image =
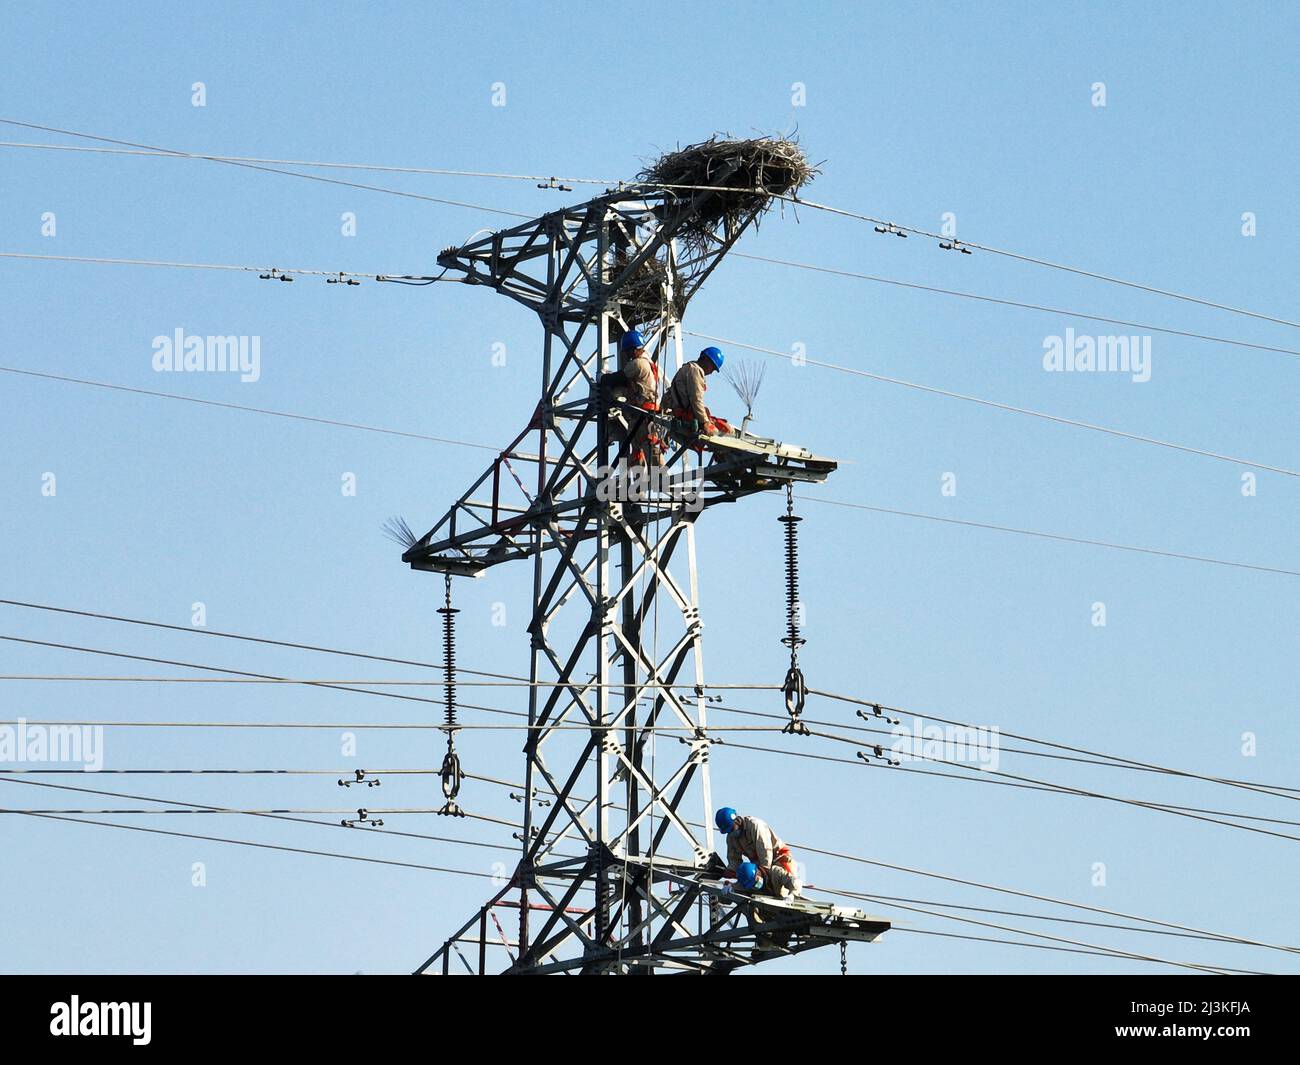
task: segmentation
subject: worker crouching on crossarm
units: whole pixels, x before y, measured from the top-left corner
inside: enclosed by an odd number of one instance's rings
[[[717,811],[715,821],[717,828],[727,836],[727,867],[724,876],[736,880],[741,889],[780,898],[799,896],[803,889],[789,848],[764,821],[755,817],[738,815],[733,808],[725,807]]]
[[[693,436],[701,434],[731,434],[734,430],[724,419],[714,416],[704,402],[704,395],[707,390],[706,378],[713,373],[720,371],[724,362],[724,355],[718,347],[710,346],[702,350],[696,360],[686,364],[678,370],[664,395],[663,408],[676,419],[693,424],[694,430]]]

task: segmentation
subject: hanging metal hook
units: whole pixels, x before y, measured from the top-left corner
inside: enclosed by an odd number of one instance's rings
[[[463,780],[463,773],[458,756],[451,745],[452,741],[449,735],[449,747],[442,764],[440,774],[445,802],[442,808],[438,811],[439,815],[462,817],[467,816],[455,801]]]

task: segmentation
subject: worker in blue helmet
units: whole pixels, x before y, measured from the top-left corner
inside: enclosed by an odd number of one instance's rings
[[[644,335],[639,330],[633,329],[623,334],[619,342],[620,367],[614,396],[629,407],[652,412],[659,411],[659,375],[657,366],[647,353]],[[649,417],[636,415],[632,410],[624,409],[618,412],[620,420],[626,424],[625,436],[628,443],[628,459],[632,464],[661,465],[661,446],[657,424]]]
[[[704,402],[704,395],[707,390],[706,378],[722,369],[725,359],[723,352],[715,346],[703,348],[696,359],[680,368],[664,394],[663,408],[679,420],[690,423],[694,431],[692,435],[726,435],[733,432],[731,426],[723,419],[712,414]]]
[[[734,879],[742,890],[767,894],[780,898],[801,895],[802,883],[789,848],[775,833],[767,823],[756,817],[739,815],[733,807],[723,807],[716,812],[715,824],[727,839],[727,858],[722,875],[729,879]]]
[[[765,880],[759,867],[754,862],[742,862],[737,869],[737,884],[742,890],[754,892],[761,892],[765,885]]]

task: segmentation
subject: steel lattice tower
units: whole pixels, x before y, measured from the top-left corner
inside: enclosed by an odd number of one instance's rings
[[[756,939],[755,906],[723,892],[703,868],[714,850],[707,722],[695,551],[695,522],[712,505],[800,480],[822,480],[834,465],[793,447],[714,455],[704,466],[687,447],[670,454],[666,465],[675,486],[700,489],[694,501],[669,492],[637,503],[620,502],[597,489],[616,458],[599,386],[602,374],[618,368],[610,352],[627,329],[648,330],[666,376],[682,364],[681,318],[689,301],[726,253],[769,205],[771,195],[751,196],[744,211],[716,209],[735,173],[735,166],[710,175],[712,186],[683,189],[630,185],[441,253],[438,264],[468,283],[489,286],[536,312],[543,329],[540,398],[527,425],[439,522],[402,555],[414,569],[474,577],[503,562],[531,560],[533,579],[522,855],[510,882],[417,971],[447,972],[452,945],[470,936],[477,948],[479,972],[489,971],[488,950],[501,951],[486,925],[494,907],[519,907],[518,938],[493,972],[648,972],[660,968],[723,972],[747,962]],[[874,938],[887,924],[854,922],[849,910],[805,904],[757,916],[765,933],[790,932],[790,952],[845,938]]]

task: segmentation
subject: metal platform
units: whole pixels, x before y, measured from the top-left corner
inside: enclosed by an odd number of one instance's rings
[[[740,431],[730,434],[702,434],[698,440],[712,456],[712,461],[699,471],[705,483],[740,494],[784,488],[789,482],[822,483],[838,468],[838,461],[815,454],[806,448]]]
[[[504,934],[494,911],[518,907],[506,897],[514,887],[505,888],[416,970],[417,975],[547,974],[569,972],[616,974],[655,972],[724,975],[751,965],[841,942],[873,942],[892,927],[888,920],[848,906],[796,898],[779,899],[740,892],[694,865],[619,859],[608,855],[601,874],[608,881],[609,898],[645,911],[645,929],[653,922],[660,925],[653,936],[644,936],[641,926],[598,947],[593,941],[592,927],[597,909],[574,904],[576,886],[591,876],[591,863],[581,859],[555,863],[538,872],[533,887],[549,904],[529,907],[546,918],[523,955]],[[573,945],[585,945],[586,949],[575,955]]]
[[[516,449],[522,433],[513,446],[503,451],[443,522],[404,553],[403,558],[413,569],[475,578],[496,564],[529,557],[535,550],[552,551],[567,548],[579,515],[590,506],[590,490],[566,501],[511,498],[504,490],[523,486],[522,472],[535,467],[539,457]],[[691,486],[701,492],[700,510],[759,492],[780,490],[790,483],[823,483],[838,467],[838,462],[799,446],[736,430],[733,434],[701,434],[688,445],[679,444],[668,454],[663,469],[665,486],[673,490]],[[641,502],[642,521],[669,518],[681,507],[680,498],[652,497]],[[683,460],[693,454],[692,445],[701,446],[709,459],[705,464],[687,466]],[[574,476],[592,489],[591,470],[574,461]],[[536,536],[539,530],[559,533],[551,536]]]

